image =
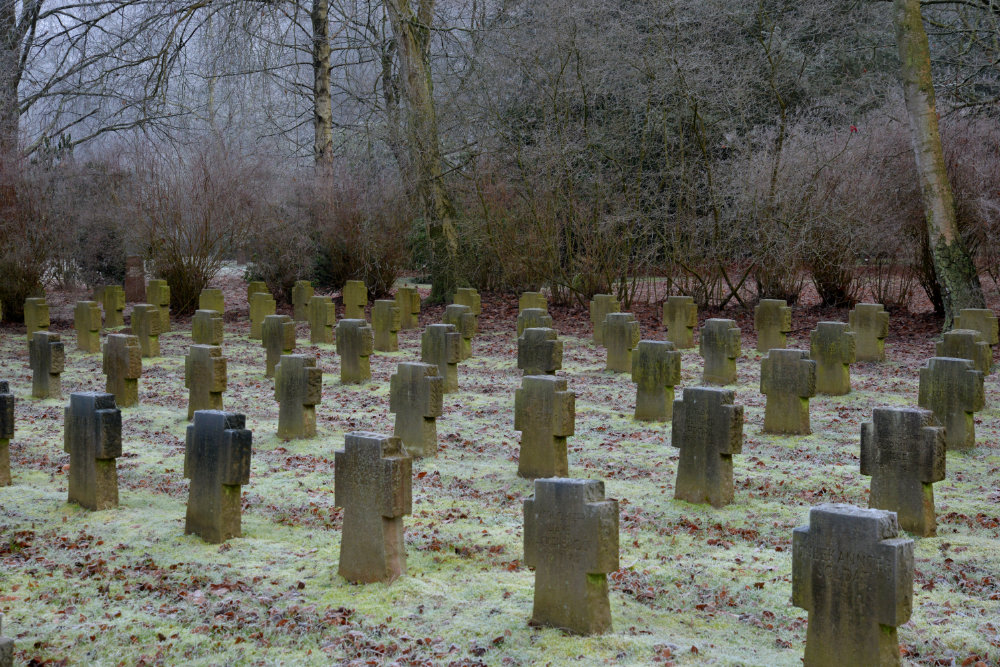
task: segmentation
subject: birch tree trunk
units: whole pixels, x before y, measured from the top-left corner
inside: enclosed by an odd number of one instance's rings
[[[333,132],[332,103],[330,87],[331,53],[329,38],[329,0],[313,0],[311,14],[313,37],[313,70],[314,78],[313,87],[314,109],[314,161],[318,167],[330,168],[333,161]]]

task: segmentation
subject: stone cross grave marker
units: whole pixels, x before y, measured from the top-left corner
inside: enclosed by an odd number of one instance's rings
[[[809,524],[793,530],[792,603],[809,612],[804,663],[809,666],[838,667],[845,665],[885,666],[899,664],[900,660],[896,627],[909,621],[912,610],[913,586],[913,540],[898,537],[899,529],[895,513],[840,504],[825,504],[811,508]]]
[[[141,256],[130,255],[126,257],[125,266],[124,291],[127,301],[133,303],[145,302],[147,299],[146,295],[145,272],[144,262]]]
[[[241,535],[241,486],[249,483],[252,448],[252,432],[245,428],[245,415],[217,410],[199,410],[194,415],[194,423],[187,426],[184,466],[184,477],[190,479],[184,534],[196,534],[209,543],[217,544]]]
[[[482,313],[481,297],[475,288],[457,288],[453,302],[458,305],[468,306],[474,318],[473,336],[478,332],[478,324],[479,318]]]
[[[349,581],[360,583],[391,582],[406,572],[403,517],[412,513],[412,463],[399,438],[366,432],[354,432],[345,435],[345,448],[335,452],[335,504],[344,510],[338,574]]]
[[[265,293],[270,294],[269,289],[264,281],[249,281],[247,288],[247,297],[248,305],[252,300],[252,295],[256,293]]]
[[[611,313],[606,316],[604,333],[607,355],[606,370],[616,372],[630,372],[632,368],[632,351],[638,345],[640,338],[640,325],[632,313],[620,313]]]
[[[669,296],[662,306],[662,321],[667,330],[666,339],[674,344],[678,349],[682,349],[694,347],[694,329],[697,325],[697,307],[691,296]]]
[[[604,346],[604,324],[606,316],[610,313],[620,312],[620,301],[612,295],[606,294],[595,294],[590,303],[589,310],[593,333],[592,341],[594,345],[600,346]]]
[[[981,334],[978,330],[970,329],[954,329],[945,333],[941,342],[936,343],[936,356],[966,359],[972,362],[974,368],[986,375],[990,374],[992,362],[992,349],[983,339]]]
[[[365,309],[368,301],[367,288],[363,281],[355,280],[348,280],[345,285],[342,291],[342,296],[344,304],[344,319],[354,319],[365,320]]]
[[[59,334],[46,331],[35,331],[29,345],[29,358],[32,371],[32,397],[41,399],[61,397],[61,374],[64,370],[65,360],[65,354],[64,345]]]
[[[331,297],[313,296],[309,301],[307,314],[310,328],[310,343],[315,344],[332,344],[334,340],[334,328],[336,324],[335,305]]]
[[[150,304],[136,304],[133,308],[130,321],[132,334],[136,336],[143,357],[160,357],[159,336],[161,332],[161,318],[159,309],[155,306]]]
[[[862,475],[871,476],[870,507],[896,512],[899,524],[903,529],[921,536],[934,536],[936,532],[933,483],[944,479],[946,468],[946,446],[943,428],[937,426],[932,412],[916,408],[883,407],[874,409],[872,422],[862,424],[860,468]]]
[[[816,362],[816,390],[818,394],[833,395],[847,395],[850,391],[850,364],[855,363],[856,351],[856,334],[850,331],[846,323],[836,322],[819,322],[816,329],[810,332],[810,358]]]
[[[314,295],[314,289],[310,282],[306,280],[300,280],[295,282],[292,289],[293,317],[294,321],[307,321],[308,317],[308,306],[311,299]]]
[[[699,343],[699,351],[704,361],[703,380],[704,384],[719,385],[725,385],[737,383],[737,365],[736,361],[741,355],[741,331],[733,319],[707,319],[700,332]]]
[[[104,327],[110,329],[124,326],[124,319],[125,295],[122,285],[106,285],[101,292],[101,301],[104,313]]]
[[[462,360],[468,359],[472,357],[471,343],[476,331],[476,317],[468,306],[456,304],[450,304],[445,309],[442,320],[443,324],[451,324],[455,326],[457,330],[461,335],[461,345],[460,356]]]
[[[100,306],[96,301],[77,301],[74,311],[74,326],[76,330],[78,350],[89,353],[96,353],[100,351],[100,336],[102,325],[102,320]]]
[[[527,376],[522,379],[522,385],[515,393],[515,429],[521,432],[518,476],[530,479],[546,477],[564,477],[568,476],[567,437],[573,435],[575,422],[575,393],[567,390],[567,379],[547,376]]]
[[[341,382],[347,384],[351,383],[358,384],[366,382],[371,378],[370,359],[374,346],[374,339],[372,327],[364,319],[342,319],[337,323],[336,332],[336,351],[340,358],[340,376]]]
[[[519,298],[519,312],[529,309],[539,309],[547,312],[547,299],[544,294],[537,292],[523,292]]]
[[[375,300],[372,310],[372,326],[374,337],[374,350],[386,352],[398,351],[398,332],[401,327],[401,312],[395,300]]]
[[[148,281],[147,292],[148,302],[154,306],[158,311],[160,319],[160,332],[163,333],[172,331],[170,316],[170,288],[166,280],[158,279]]]
[[[14,667],[14,640],[3,636],[2,628],[3,622],[3,614],[0,614],[0,667]]]
[[[443,378],[443,393],[450,393],[458,391],[457,366],[460,360],[461,348],[461,335],[452,324],[433,324],[427,326],[421,336],[421,362],[435,365],[438,369],[438,375]]]
[[[35,297],[25,299],[24,306],[24,321],[26,329],[26,336],[29,343],[32,339],[33,335],[36,331],[41,331],[48,330],[50,323],[49,308],[45,298]]]
[[[761,362],[760,390],[766,397],[764,427],[764,432],[780,434],[810,434],[809,399],[816,394],[816,362],[809,359],[807,352],[791,349],[770,349]]]
[[[966,359],[935,357],[928,360],[927,365],[919,369],[919,385],[918,406],[933,411],[940,424],[945,427],[946,446],[950,450],[965,450],[975,447],[975,432],[974,413],[983,409],[985,402],[983,373],[974,369],[972,362]]]
[[[265,318],[276,313],[276,301],[270,293],[264,292],[256,292],[250,295],[250,305],[249,309],[250,325],[250,331],[249,338],[252,340],[261,340],[263,323]]]
[[[979,331],[986,343],[992,347],[997,345],[1000,332],[998,328],[998,319],[991,309],[962,309],[954,322],[954,329],[973,329]]]
[[[710,504],[714,507],[721,507],[732,502],[734,495],[732,455],[741,453],[743,440],[743,406],[734,405],[735,394],[732,390],[710,387],[693,387],[684,389],[682,398],[674,401],[671,444],[680,449],[680,459],[678,464],[674,498],[697,504]]]
[[[556,330],[549,328],[530,328],[524,330],[518,340],[518,367],[525,376],[532,375],[553,375],[558,370],[562,368],[563,352],[563,342],[559,340]]]
[[[316,359],[308,355],[283,355],[275,369],[275,398],[279,403],[278,438],[286,440],[296,438],[309,438],[316,436],[316,425],[315,406],[322,401],[322,370],[316,366]]]
[[[64,451],[70,455],[68,501],[94,511],[118,507],[118,481],[116,465],[116,458],[122,455],[121,426],[121,412],[116,406],[115,397],[109,393],[95,392],[71,393],[70,402],[64,413]]]
[[[412,287],[401,287],[397,289],[395,300],[400,310],[401,324],[402,330],[418,328],[418,319],[420,311],[420,295],[416,288]]]
[[[109,334],[105,339],[103,354],[103,371],[106,376],[106,392],[113,395],[117,407],[131,407],[138,404],[138,381],[142,371],[141,351],[137,337],[133,335],[119,334]]]
[[[15,407],[16,399],[10,391],[8,381],[0,381],[0,486],[10,486],[12,482],[10,467],[9,450],[10,440],[14,438],[15,416]]]
[[[603,481],[578,479],[535,479],[534,495],[524,501],[524,565],[535,569],[534,598],[531,624],[558,627],[580,635],[597,634],[613,630],[606,575],[619,569],[619,508],[616,500],[605,498]]]
[[[224,295],[221,289],[207,288],[202,290],[199,296],[199,302],[198,309],[203,310],[209,310],[216,311],[220,316],[224,316],[225,312],[225,302]]]
[[[858,303],[849,313],[849,322],[850,330],[856,334],[856,361],[877,362],[885,361],[885,339],[888,335],[889,315],[882,304]]]
[[[223,410],[222,394],[227,390],[227,359],[223,356],[221,346],[195,344],[191,346],[185,358],[185,385],[189,391],[188,420],[193,419],[195,412],[201,410]]]
[[[295,336],[296,332],[295,323],[289,315],[268,315],[264,320],[262,327],[262,344],[266,352],[266,362],[265,377],[273,377],[275,367],[282,355],[292,354],[295,348]]]
[[[547,313],[547,311],[540,309],[531,308],[520,311],[516,321],[516,328],[518,337],[522,334],[524,330],[531,328],[554,328],[554,322],[552,316]]]
[[[204,309],[200,309],[196,311],[192,321],[192,339],[195,344],[204,345],[213,345],[217,346],[222,345],[224,338],[224,319],[219,311]]]
[[[667,341],[640,340],[632,359],[631,377],[637,388],[634,418],[643,421],[666,421],[671,418],[674,395],[674,387],[681,382],[681,353],[675,349],[674,343]]]
[[[400,438],[407,452],[415,457],[432,457],[436,455],[438,447],[436,425],[436,418],[442,415],[443,407],[443,387],[444,379],[438,375],[438,367],[431,364],[412,362],[400,362],[390,380],[390,412],[395,414],[394,436]]]
[[[791,308],[787,306],[785,300],[771,299],[762,299],[754,309],[754,324],[757,335],[757,350],[764,355],[771,349],[778,348],[786,348],[786,334],[791,331]]]

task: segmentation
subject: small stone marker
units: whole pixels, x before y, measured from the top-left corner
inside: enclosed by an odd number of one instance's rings
[[[225,312],[225,301],[222,289],[207,288],[202,290],[199,296],[199,304],[198,309],[203,310],[209,310],[216,311],[220,316],[224,316]]]
[[[888,334],[889,315],[882,304],[858,303],[849,313],[849,322],[850,328],[856,335],[856,359],[860,362],[880,362],[885,361],[885,339]]]
[[[403,517],[412,512],[412,463],[399,438],[367,432],[353,432],[345,435],[345,448],[335,452],[335,504],[344,510],[338,574],[349,581],[358,583],[391,582],[406,572]]]
[[[669,296],[662,306],[663,325],[667,330],[666,339],[671,342],[679,349],[684,349],[694,347],[694,329],[697,325],[697,307],[691,296]]]
[[[575,393],[567,390],[567,379],[546,375],[523,377],[521,386],[515,393],[515,429],[521,432],[518,475],[525,478],[564,477],[568,476],[567,437],[573,435],[575,422]]]
[[[443,378],[443,393],[451,393],[458,390],[457,365],[460,361],[461,347],[461,335],[452,324],[433,324],[427,326],[421,336],[421,361],[438,367],[438,375]]]
[[[29,358],[32,371],[32,397],[41,399],[61,397],[61,374],[64,370],[65,360],[64,345],[59,334],[46,331],[35,331],[29,345]]]
[[[950,450],[965,450],[975,447],[975,432],[974,413],[983,409],[985,401],[983,373],[975,369],[971,361],[964,359],[935,357],[928,360],[927,365],[919,369],[919,391],[918,406],[933,411],[940,424],[945,427],[946,446]]]
[[[264,293],[271,294],[264,281],[249,281],[247,289],[247,297],[248,305],[252,300],[253,293]]]
[[[223,410],[222,393],[227,389],[227,360],[222,354],[222,348],[218,346],[197,344],[191,346],[185,358],[185,385],[189,392],[188,420],[192,419],[197,410]]]
[[[45,298],[34,297],[25,299],[24,306],[24,321],[26,329],[26,336],[29,343],[32,339],[33,335],[36,331],[43,331],[48,329],[50,325],[49,308]]]
[[[100,351],[100,335],[102,324],[101,310],[99,304],[95,301],[77,301],[74,311],[74,324],[77,334],[77,344],[79,350],[89,353],[95,353]]]
[[[276,314],[276,302],[271,294],[266,292],[256,292],[250,295],[249,318],[250,316],[250,331],[249,338],[252,340],[260,340],[262,337],[262,327],[265,317]]]
[[[461,336],[461,359],[464,360],[472,357],[471,342],[476,332],[477,324],[477,319],[468,306],[457,304],[451,304],[446,307],[442,319],[443,323],[454,325]]]
[[[221,312],[207,309],[201,309],[196,311],[192,321],[192,339],[195,344],[204,345],[221,345],[224,340],[224,322]]]
[[[14,437],[16,399],[10,392],[8,381],[0,381],[0,486],[8,486],[12,484],[12,479],[10,470],[9,447],[10,440]]]
[[[548,328],[530,328],[524,330],[518,340],[518,368],[522,370],[523,375],[551,375],[562,368],[563,354],[563,342],[559,340],[556,330]]]
[[[590,302],[589,312],[593,331],[593,341],[594,345],[604,346],[604,323],[606,316],[610,313],[621,311],[620,302],[613,295],[605,294],[596,294]]]
[[[816,393],[828,395],[845,395],[850,393],[850,364],[855,363],[856,351],[856,334],[850,331],[846,323],[836,322],[819,322],[816,329],[810,332],[810,358],[816,362]]]
[[[482,313],[481,297],[475,288],[457,288],[453,302],[458,305],[468,306],[474,318],[475,325],[473,331],[473,336],[478,332],[478,323],[479,317]]]
[[[306,280],[300,280],[295,282],[292,289],[293,319],[296,321],[307,321],[308,317],[308,305],[310,300],[314,295],[314,289],[310,282]]]
[[[825,504],[811,508],[809,526],[795,528],[793,532],[792,603],[809,612],[804,665],[838,667],[845,665],[883,666],[900,664],[900,657],[896,628],[909,620],[912,610],[914,561],[912,540],[898,537],[899,529],[895,513],[873,509],[864,509],[844,504]]]
[[[141,256],[130,255],[126,257],[125,266],[124,293],[128,302],[135,303],[147,302],[146,292],[144,261]]]
[[[972,329],[954,329],[943,334],[943,341],[936,343],[936,356],[966,359],[972,361],[974,368],[986,375],[990,374],[992,362],[992,348],[984,341],[980,331]]]
[[[535,479],[534,495],[524,501],[524,565],[535,569],[534,599],[531,625],[553,626],[583,635],[597,634],[613,630],[606,575],[619,569],[619,510],[617,500],[605,499],[604,483],[597,480],[571,479]]]
[[[992,347],[998,345],[1000,333],[997,316],[989,309],[962,309],[955,319],[954,329],[973,329],[979,331],[986,343]]]
[[[335,305],[331,297],[313,296],[309,301],[307,314],[310,328],[310,343],[315,344],[332,344],[334,340],[334,328],[336,324]]]
[[[275,398],[280,403],[277,436],[282,439],[308,438],[316,436],[316,425],[315,406],[322,401],[322,370],[316,366],[316,358],[308,355],[283,355],[275,369]]]
[[[138,404],[138,379],[141,375],[142,368],[140,344],[136,336],[123,334],[109,334],[105,339],[103,354],[103,371],[106,376],[106,392],[114,396],[114,400],[118,407],[130,407]]]
[[[809,359],[807,352],[791,349],[771,349],[761,361],[760,392],[766,396],[764,427],[763,432],[781,434],[810,434],[809,399],[816,394],[816,362]]]
[[[527,309],[540,309],[546,312],[548,306],[546,297],[542,293],[536,292],[523,292],[519,299],[519,313]]]
[[[160,332],[163,333],[172,331],[170,316],[170,288],[166,280],[158,279],[148,281],[147,290],[148,302],[158,309],[160,318]]]
[[[762,299],[754,309],[754,324],[757,335],[757,350],[764,355],[771,349],[777,348],[781,349],[786,347],[786,334],[791,331],[791,308],[787,306],[785,300],[771,299]]]
[[[118,507],[118,481],[116,465],[116,458],[122,455],[121,426],[121,412],[116,406],[115,397],[109,393],[95,392],[71,393],[70,403],[64,410],[64,451],[70,455],[68,501],[94,511]]]
[[[368,302],[367,287],[363,281],[355,280],[348,280],[345,285],[342,291],[345,312],[344,319],[356,319],[365,320],[365,308]]]
[[[156,357],[160,356],[159,336],[161,332],[161,317],[159,308],[150,304],[136,304],[133,308],[131,315],[131,332],[137,337],[143,357]]]
[[[420,298],[419,293],[415,287],[398,287],[395,299],[400,311],[402,330],[418,328],[418,318],[420,311]]]
[[[0,614],[0,667],[14,667],[14,643],[13,639],[2,636],[2,632],[3,614]]]
[[[606,370],[617,372],[630,372],[632,368],[632,350],[638,345],[640,338],[640,325],[632,313],[620,313],[611,313],[606,316],[604,333],[607,356]]]
[[[266,364],[265,377],[273,377],[275,367],[282,355],[292,354],[296,344],[295,336],[296,330],[294,321],[287,315],[268,315],[264,320],[262,327],[262,344],[266,352]]]
[[[671,444],[680,449],[674,498],[697,504],[710,504],[714,507],[721,507],[732,502],[734,494],[732,456],[741,453],[743,438],[743,406],[734,405],[734,391],[719,388],[693,387],[684,389],[682,399],[674,401],[672,424]]]
[[[725,385],[737,383],[737,366],[736,361],[741,355],[741,331],[734,320],[713,318],[706,321],[700,332],[699,343],[699,351],[704,361],[703,382],[712,385]]]
[[[106,285],[101,292],[100,300],[104,311],[104,324],[106,329],[115,328],[124,326],[124,319],[125,295],[122,285]]]
[[[372,328],[364,319],[342,319],[336,325],[336,350],[340,358],[340,377],[342,383],[363,383],[371,379],[370,360],[374,345],[374,337]]]
[[[946,447],[944,429],[938,426],[932,412],[923,409],[884,407],[874,409],[872,422],[862,424],[860,468],[861,474],[871,476],[870,507],[896,512],[899,524],[903,529],[921,536],[934,536],[936,532],[933,483],[944,479],[946,467]]]
[[[196,534],[209,543],[217,544],[241,535],[241,486],[249,483],[252,448],[252,432],[245,428],[245,415],[217,410],[198,410],[194,416],[194,423],[187,426],[184,466],[184,477],[190,480],[185,526],[185,534]]]
[[[436,418],[442,415],[443,407],[443,378],[439,376],[437,366],[430,364],[411,362],[403,362],[398,364],[396,373],[390,377],[390,412],[395,414],[394,436],[400,438],[407,452],[414,457],[431,457],[436,455],[438,448],[436,426]]]
[[[668,341],[661,341],[641,340],[632,358],[631,374],[633,383],[637,384],[637,394],[634,415],[635,419],[645,421],[668,421],[671,417],[674,398],[674,386],[680,383],[681,353],[675,349],[674,344]]]
[[[397,333],[401,327],[401,312],[395,300],[375,300],[372,310],[372,327],[374,334],[374,349],[379,351],[390,352],[398,350],[398,337]]]
[[[518,337],[522,334],[524,330],[531,328],[554,328],[553,318],[545,310],[532,308],[520,311],[516,323]]]

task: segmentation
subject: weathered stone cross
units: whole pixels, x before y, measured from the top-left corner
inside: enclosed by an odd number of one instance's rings
[[[805,351],[791,349],[771,349],[761,361],[760,392],[766,396],[764,427],[764,432],[782,434],[810,434],[809,399],[816,394],[816,362],[809,359]]]
[[[758,339],[757,344],[757,350],[764,355],[771,349],[778,348],[785,348],[786,342],[786,335],[791,329],[791,308],[787,306],[785,300],[771,299],[762,299],[754,309],[754,324]]]
[[[147,290],[147,298],[152,305],[156,307],[160,318],[160,333],[171,332],[170,312],[169,308],[170,304],[170,288],[166,280],[158,279],[148,281]]]
[[[390,412],[395,414],[394,435],[400,439],[409,454],[415,457],[431,457],[436,455],[438,448],[436,426],[436,418],[441,416],[443,408],[443,387],[444,379],[438,375],[438,367],[431,364],[412,362],[398,363],[397,372],[390,377]]]
[[[527,309],[539,309],[547,312],[547,299],[544,294],[537,292],[523,292],[519,298],[519,312],[522,312]]]
[[[224,295],[221,289],[207,288],[201,291],[199,297],[199,309],[216,311],[220,316],[224,316],[225,312],[225,302]]]
[[[478,332],[478,320],[482,312],[481,297],[475,288],[457,288],[454,298],[454,304],[468,306],[474,318],[473,336]]]
[[[530,328],[524,330],[518,340],[518,368],[522,370],[523,375],[540,375],[553,374],[562,367],[563,353],[563,342],[559,340],[556,330],[548,328]]]
[[[365,308],[367,305],[367,287],[363,281],[355,280],[348,280],[345,285],[342,291],[342,296],[345,310],[344,319],[354,319],[365,320]]]
[[[322,401],[322,370],[316,366],[316,358],[308,355],[295,354],[282,356],[275,369],[275,397],[279,404],[279,416],[277,434],[280,439],[307,438],[316,436],[316,425],[315,406]]]
[[[35,331],[29,345],[29,359],[32,372],[32,397],[41,399],[61,397],[61,374],[64,369],[65,359],[65,350],[59,334],[43,331]]]
[[[402,329],[413,329],[418,327],[418,318],[420,311],[420,298],[419,293],[416,288],[410,287],[399,287],[397,291],[395,299],[400,310],[400,324]]]
[[[192,345],[185,359],[185,385],[189,390],[188,420],[193,419],[195,412],[201,410],[223,410],[222,393],[227,389],[227,359],[222,356],[222,347],[207,345]]]
[[[74,324],[77,334],[77,341],[78,349],[90,353],[96,353],[100,351],[100,334],[102,326],[102,320],[100,306],[96,301],[77,301],[74,311]]]
[[[700,504],[709,503],[716,508],[732,503],[734,494],[732,456],[741,453],[743,438],[743,407],[734,405],[734,391],[718,388],[694,387],[684,389],[682,399],[674,401],[671,444],[680,449],[674,498]]]
[[[955,319],[954,329],[971,329],[979,331],[985,342],[991,347],[990,362],[990,369],[985,371],[988,375],[992,368],[992,348],[997,345],[1000,337],[1000,329],[998,329],[998,319],[991,309],[962,309]]]
[[[632,350],[638,345],[640,338],[640,325],[632,313],[620,313],[611,313],[606,316],[604,333],[607,356],[606,370],[617,372],[630,372],[632,368]]]
[[[207,309],[197,310],[192,320],[192,339],[195,344],[204,345],[222,345],[224,338],[224,322],[222,314],[218,311]]]
[[[442,320],[443,324],[450,324],[455,326],[457,330],[461,335],[460,357],[462,361],[472,357],[471,347],[471,343],[476,331],[476,323],[477,319],[468,306],[456,304],[450,304],[445,309]]]
[[[276,302],[270,293],[266,292],[255,292],[249,295],[250,304],[249,308],[250,326],[250,331],[249,338],[252,340],[260,340],[262,336],[262,327],[265,317],[276,314]]]
[[[292,289],[293,317],[294,321],[306,321],[308,318],[308,305],[311,299],[314,295],[314,289],[310,282],[305,280],[300,280],[295,282]]]
[[[850,393],[850,364],[855,363],[856,335],[850,331],[846,323],[836,322],[819,322],[816,329],[810,332],[810,358],[816,362],[816,390],[818,394],[833,395],[844,395]]]
[[[162,323],[160,311],[156,306],[149,304],[136,304],[133,308],[130,321],[132,334],[137,337],[143,357],[160,357],[159,337]]]
[[[980,331],[972,329],[954,329],[948,332],[944,333],[942,341],[936,344],[936,356],[966,359],[971,361],[975,369],[989,375],[992,364],[992,349],[988,343],[984,341]]]
[[[940,424],[944,426],[947,448],[957,450],[970,449],[975,446],[975,432],[974,413],[983,409],[985,401],[983,373],[975,369],[971,361],[964,359],[935,357],[928,360],[927,365],[919,369],[919,389],[918,406],[933,411]]]
[[[885,362],[885,339],[888,335],[889,315],[882,304],[858,303],[849,313],[849,327],[856,335],[856,361]]]
[[[336,351],[340,358],[340,378],[342,383],[363,383],[371,378],[370,359],[374,345],[372,328],[364,319],[342,319],[337,323],[336,332]]]
[[[546,310],[534,308],[528,308],[520,311],[516,322],[517,336],[520,336],[524,330],[531,328],[554,328],[554,322],[552,316],[548,314]]]
[[[607,315],[614,312],[620,312],[620,302],[613,295],[605,294],[595,294],[590,303],[589,309],[593,332],[593,345],[604,346],[604,322]]]
[[[334,340],[334,328],[336,324],[335,305],[330,297],[314,296],[309,301],[307,314],[310,328],[310,342],[314,344],[332,344]]]
[[[50,323],[49,308],[45,298],[34,297],[25,299],[24,306],[24,321],[26,329],[26,336],[29,343],[32,339],[33,335],[36,331],[41,331],[48,330]]]
[[[567,389],[567,379],[547,376],[527,376],[522,379],[522,385],[515,393],[515,429],[521,432],[518,475],[525,478],[564,477],[568,476],[567,437],[573,435],[575,422],[575,394]]]
[[[0,381],[0,486],[8,486],[12,484],[12,479],[10,470],[9,447],[10,440],[14,438],[15,422],[15,407],[16,399],[10,392],[8,381]]]
[[[262,344],[266,352],[266,364],[265,377],[273,377],[274,369],[282,355],[291,354],[295,348],[296,324],[289,315],[268,315],[264,320],[262,327]]]
[[[666,339],[671,342],[679,349],[690,348],[694,346],[693,335],[694,329],[697,325],[697,307],[691,296],[669,296],[663,305],[662,314],[663,325],[667,328]]]
[[[106,392],[113,395],[117,406],[121,408],[134,406],[138,404],[138,381],[142,371],[142,355],[137,337],[133,335],[119,334],[109,334],[105,340],[103,354],[103,371],[106,375]]]
[[[439,376],[443,378],[443,393],[450,393],[458,390],[457,365],[460,360],[461,346],[461,335],[452,324],[433,324],[426,327],[421,337],[421,361],[437,366]]]
[[[245,415],[215,410],[198,410],[194,416],[194,423],[187,426],[184,466],[184,477],[190,480],[185,526],[185,534],[197,534],[208,543],[222,543],[231,537],[241,537],[241,486],[249,483],[252,448],[252,432],[245,428]]]
[[[741,356],[741,332],[735,321],[730,319],[708,319],[700,330],[699,351],[704,361],[703,382],[707,384],[718,385],[725,385],[737,383],[737,367],[736,360]]]
[[[114,396],[108,393],[94,392],[71,393],[70,402],[64,413],[64,451],[70,454],[69,485],[68,500],[90,510],[100,510],[118,507],[118,480],[116,466],[116,458],[122,455],[121,428],[121,412],[116,406]]]
[[[634,414],[635,419],[645,421],[666,421],[671,418],[674,395],[674,387],[681,382],[681,353],[675,349],[674,344],[668,341],[642,340],[638,345],[632,357],[631,379],[637,386],[636,404]]]
[[[398,351],[398,332],[401,327],[401,312],[395,300],[375,300],[372,310],[372,327],[374,335],[374,350],[387,352]]]
[[[120,285],[107,285],[102,289],[100,301],[102,302],[104,313],[104,323],[106,328],[115,328],[124,326],[124,317],[123,313],[125,305],[125,296],[123,287]]]

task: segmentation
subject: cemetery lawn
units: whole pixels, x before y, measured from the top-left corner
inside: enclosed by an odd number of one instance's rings
[[[748,317],[740,318],[744,334],[735,404],[745,406],[744,452],[734,457],[735,503],[719,510],[672,499],[678,454],[670,443],[670,426],[633,421],[635,389],[628,375],[604,372],[605,350],[593,346],[581,311],[551,310],[565,346],[563,375],[576,395],[576,434],[569,439],[570,476],[605,480],[606,496],[620,501],[620,570],[609,576],[614,632],[587,638],[529,626],[534,574],[522,565],[522,504],[533,486],[516,475],[519,437],[513,426],[514,391],[520,383],[514,334],[517,303],[484,295],[480,334],[473,342],[473,357],[459,365],[459,391],[445,396],[437,458],[414,461],[413,515],[405,518],[408,573],[390,585],[351,585],[336,576],[342,514],[334,504],[334,454],[352,429],[392,433],[388,381],[398,362],[419,360],[419,330],[401,331],[399,353],[373,353],[371,383],[342,386],[333,345],[310,346],[304,322],[298,325],[298,352],[315,353],[324,371],[323,402],[317,408],[318,438],[283,442],[276,437],[277,412],[260,342],[247,340],[246,302],[236,320],[227,316],[224,354],[229,358],[225,409],[245,413],[254,443],[250,483],[243,487],[243,537],[215,546],[183,533],[188,482],[182,477],[187,398],[183,357],[190,343],[190,320],[175,319],[172,331],[161,336],[161,357],[143,360],[139,407],[123,409],[123,455],[118,461],[121,506],[94,514],[66,502],[68,455],[63,452],[63,409],[71,392],[104,389],[100,355],[79,352],[69,316],[53,314],[53,327],[67,343],[62,399],[32,401],[24,327],[0,330],[0,379],[8,379],[18,399],[11,463],[15,486],[0,489],[0,601],[4,634],[15,639],[17,662],[102,665],[165,664],[638,664],[801,665],[807,613],[791,606],[791,529],[807,523],[810,506],[833,501],[867,506],[869,480],[859,474],[860,425],[877,405],[916,405],[918,369],[933,350],[930,335],[899,335],[905,317],[892,315],[887,364],[853,365],[851,395],[812,399],[812,436],[762,435],[764,397],[759,394],[759,361]],[[977,449],[948,454],[946,479],[935,485],[939,537],[916,539],[914,614],[898,633],[905,661],[912,664],[999,664],[1000,653],[1000,385],[996,374],[986,379],[986,409],[976,415]],[[701,361],[696,348],[683,351],[681,387],[700,384]],[[796,311],[792,346],[808,350],[808,334],[819,315]],[[641,319],[643,338],[665,338],[650,309]],[[421,327],[441,320],[441,307],[421,313]]]

